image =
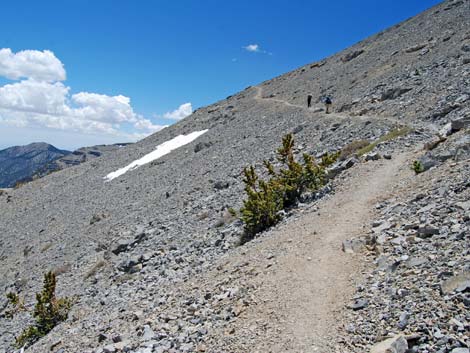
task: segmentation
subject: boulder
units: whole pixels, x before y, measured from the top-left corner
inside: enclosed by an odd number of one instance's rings
[[[111,252],[117,255],[120,253],[125,251],[132,245],[133,241],[132,239],[121,239],[112,247]]]
[[[452,123],[447,123],[440,129],[438,135],[443,138],[444,138],[452,134],[453,130],[452,125]]]
[[[341,61],[346,62],[348,62],[352,60],[357,57],[363,53],[364,53],[364,50],[358,50],[351,52],[347,54],[341,58]]]
[[[229,182],[223,181],[218,181],[214,183],[214,187],[216,190],[220,190],[224,189],[229,188],[230,185]]]
[[[407,92],[411,90],[411,88],[397,87],[396,88],[392,88],[388,89],[382,93],[381,98],[382,101],[386,100],[395,99]]]
[[[451,121],[451,127],[453,132],[455,132],[465,128],[469,128],[470,126],[470,118],[462,118],[458,119]]]
[[[408,48],[404,51],[407,53],[412,53],[420,50],[426,47],[427,44],[423,43],[422,44],[418,44]]]
[[[364,239],[351,239],[349,240],[344,240],[342,244],[342,248],[343,252],[348,253],[355,253],[359,251],[364,247],[366,243]]]
[[[365,156],[365,161],[375,161],[380,159],[381,157],[379,153],[375,152],[371,153],[370,153]]]
[[[420,225],[418,229],[418,236],[422,238],[427,238],[440,233],[440,229],[429,225]]]
[[[405,353],[408,349],[408,343],[404,336],[400,335],[393,337],[383,341],[377,344],[372,347],[370,353]]]

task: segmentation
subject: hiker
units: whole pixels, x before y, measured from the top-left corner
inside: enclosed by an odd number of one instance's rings
[[[330,97],[328,95],[324,100],[325,105],[326,109],[326,114],[329,114],[330,112],[330,108],[332,104],[332,101]]]
[[[307,105],[309,109],[311,106],[312,95],[310,94],[308,94],[307,99]]]

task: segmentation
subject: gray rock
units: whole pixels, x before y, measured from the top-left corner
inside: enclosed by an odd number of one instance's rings
[[[380,159],[381,157],[379,153],[375,152],[371,153],[370,153],[365,156],[365,160],[368,161],[375,161]]]
[[[127,250],[131,245],[133,242],[133,240],[131,239],[121,239],[112,247],[111,251],[116,255]]]
[[[142,337],[144,341],[150,341],[154,339],[155,335],[155,333],[149,325],[145,325],[144,328]]]
[[[375,345],[371,348],[370,353],[406,353],[408,349],[408,343],[404,336],[399,335],[388,339],[379,343]]]
[[[364,53],[364,50],[360,49],[362,50],[357,50],[349,53],[342,57],[341,60],[344,62],[348,62],[352,60],[360,55]]]
[[[227,182],[223,181],[218,181],[214,183],[214,188],[218,190],[220,190],[228,188],[231,185]]]
[[[426,47],[427,44],[426,43],[422,43],[410,47],[405,50],[406,53],[412,53],[420,50]]]
[[[423,238],[428,237],[439,234],[440,232],[439,228],[431,226],[432,225],[420,225],[417,231],[418,235],[418,236]]]
[[[454,132],[462,130],[462,129],[470,127],[470,118],[461,118],[459,119],[453,120],[451,123],[451,127]]]
[[[399,319],[398,326],[400,330],[404,330],[408,324],[408,320],[410,316],[411,315],[407,312],[403,312],[402,314],[401,312]]]
[[[367,299],[361,298],[357,299],[353,302],[353,303],[349,305],[349,308],[355,311],[363,309],[368,306],[369,303]]]
[[[343,241],[342,246],[342,248],[343,252],[348,253],[356,253],[360,251],[365,245],[365,243],[366,243],[364,239],[350,239],[352,240],[347,240]]]
[[[412,90],[411,88],[397,87],[395,88],[391,88],[383,92],[381,96],[381,100],[383,101],[387,100],[391,100],[395,99],[408,92]]]
[[[462,292],[470,288],[470,272],[466,272],[452,277],[442,282],[440,286],[442,295],[443,294],[449,294],[455,291],[456,292]]]
[[[470,209],[470,199],[469,201],[457,202],[455,203],[455,207],[456,206],[466,211],[469,211]]]
[[[470,353],[470,350],[467,348],[455,348],[450,352],[453,353]]]

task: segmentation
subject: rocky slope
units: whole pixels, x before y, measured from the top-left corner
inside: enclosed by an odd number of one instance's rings
[[[15,186],[16,182],[30,178],[35,172],[49,163],[70,153],[70,151],[60,150],[51,145],[44,143],[32,143],[25,146],[17,146],[8,148],[0,151],[0,188],[9,188]]]
[[[116,143],[118,144],[104,145],[100,145],[85,147],[80,148],[64,156],[54,160],[48,163],[41,168],[37,169],[32,178],[35,179],[45,176],[53,172],[56,172],[94,159],[106,155],[130,144],[131,143]]]
[[[419,352],[445,352],[468,348],[467,289],[449,292],[449,301],[440,294],[439,282],[465,272],[469,254],[450,249],[468,249],[468,220],[454,204],[465,201],[468,185],[468,129],[464,120],[470,118],[470,1],[460,0],[443,3],[335,55],[247,89],[213,105],[198,110],[189,117],[133,145],[123,147],[103,158],[60,171],[0,196],[1,209],[0,286],[3,292],[17,291],[31,307],[45,271],[52,268],[59,276],[58,294],[78,298],[67,321],[25,351],[30,352],[178,352],[315,351],[310,343],[314,336],[291,323],[298,319],[290,313],[302,313],[299,292],[308,297],[306,308],[316,315],[317,333],[328,332],[314,348],[322,352],[363,352],[390,335],[407,335],[406,344]],[[352,167],[338,176],[322,193],[305,198],[303,206],[289,212],[280,225],[241,247],[236,245],[243,226],[226,212],[229,207],[239,209],[244,198],[241,171],[248,163],[261,167],[263,159],[272,159],[283,134],[294,132],[298,152],[319,155],[323,152],[337,150],[356,140],[382,141],[373,150],[390,159],[375,161],[378,155],[342,162],[334,170]],[[345,234],[340,227],[328,227],[329,208],[348,197],[347,189],[361,185],[366,190],[368,177],[379,183],[385,170],[405,173],[386,183],[388,192],[372,204],[351,196],[347,209],[371,207],[355,219],[355,230],[364,227],[364,234],[382,232],[375,241],[363,240],[371,250],[371,262],[364,262],[363,252],[336,254],[344,239],[362,234]],[[312,292],[298,266],[284,267],[296,255],[308,262],[308,250],[320,254],[325,243],[335,256],[351,256],[357,258],[331,264],[332,273],[324,292]],[[175,136],[208,129],[204,136],[158,159],[106,183],[102,178],[148,153]],[[406,262],[422,250],[429,268],[413,272],[417,286],[401,287],[410,274],[404,265],[385,277],[372,264],[382,254],[387,262]],[[0,318],[0,352],[11,352],[13,339],[28,324],[28,316],[22,313],[13,320]],[[422,147],[448,122],[461,118],[461,128],[425,156]],[[319,103],[312,109],[306,109],[306,94],[333,96],[334,114],[324,114]],[[431,169],[415,177],[409,168],[414,159],[427,157],[435,161]],[[308,241],[304,239],[314,217],[321,217],[322,233]],[[383,136],[398,126],[408,126],[412,133],[386,142]],[[424,241],[411,241],[425,227],[439,227],[439,234],[432,234]],[[412,210],[432,200],[437,204],[416,219]],[[420,187],[424,196],[413,204],[413,191]],[[338,284],[337,302],[325,294],[333,292],[335,280]],[[434,188],[449,185],[439,200]],[[431,308],[441,304],[439,313],[430,318]],[[347,281],[359,284],[357,296]],[[406,238],[395,250],[395,237]],[[453,235],[458,224],[463,237]],[[286,287],[296,294],[290,301]],[[329,228],[338,230],[331,239]],[[448,324],[450,318],[457,320],[460,324]],[[453,222],[444,218],[449,210]],[[418,332],[415,342],[408,335]],[[390,207],[400,201],[405,207]],[[6,299],[0,299],[0,308],[6,305]],[[398,326],[402,317],[408,324]],[[420,287],[431,294],[421,295]],[[377,207],[377,223],[372,212]],[[460,175],[454,185],[452,176]],[[312,301],[316,295],[325,300]]]

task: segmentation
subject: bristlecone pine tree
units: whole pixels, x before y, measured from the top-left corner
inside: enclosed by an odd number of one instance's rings
[[[269,161],[264,161],[264,165],[270,177],[268,181],[260,180],[253,166],[244,169],[244,176],[245,190],[248,196],[241,211],[241,217],[245,225],[245,232],[241,239],[242,243],[250,240],[258,233],[279,222],[281,218],[280,211],[296,204],[304,191],[315,191],[322,187],[325,181],[325,168],[336,160],[338,153],[324,156],[321,163],[317,165],[314,161],[313,157],[307,154],[303,154],[303,164],[296,161],[293,154],[294,143],[293,134],[288,134],[282,138],[282,145],[277,151],[277,159],[283,166],[277,171]]]
[[[33,313],[36,323],[23,331],[20,336],[17,337],[16,342],[17,347],[29,346],[40,338],[46,335],[57,325],[61,322],[67,319],[68,313],[71,307],[72,303],[71,299],[67,298],[56,298],[55,294],[56,284],[56,276],[54,272],[50,271],[44,275],[44,286],[42,292],[36,294],[36,304]]]

